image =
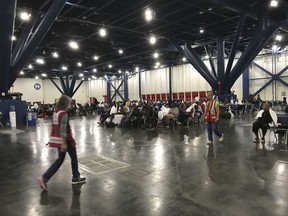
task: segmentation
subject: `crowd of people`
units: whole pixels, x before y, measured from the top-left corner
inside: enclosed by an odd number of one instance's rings
[[[51,177],[55,174],[62,164],[67,151],[71,158],[72,178],[72,184],[78,184],[85,183],[86,178],[80,176],[78,169],[78,164],[76,148],[76,143],[73,137],[69,122],[69,116],[74,116],[78,109],[78,114],[82,112],[94,114],[99,114],[100,116],[98,124],[102,126],[111,127],[150,127],[167,127],[177,125],[183,125],[195,122],[201,123],[203,119],[207,123],[208,145],[213,144],[213,132],[217,136],[220,142],[224,140],[224,134],[218,130],[218,126],[221,110],[221,106],[225,107],[227,103],[221,103],[216,96],[212,92],[208,92],[207,97],[202,102],[199,98],[193,102],[175,101],[159,101],[155,102],[149,101],[127,101],[112,102],[109,107],[103,103],[91,104],[88,101],[84,107],[77,104],[71,104],[71,100],[68,96],[62,95],[56,104],[49,106],[43,106],[36,104],[28,108],[40,113],[45,112],[45,115],[53,115],[52,122],[52,130],[49,145],[58,149],[58,158],[38,179],[38,183],[43,190],[47,190],[47,183]],[[256,120],[251,127],[255,137],[253,142],[265,142],[266,131],[272,127],[278,128],[278,118],[276,112],[272,109],[270,104],[261,100],[259,94],[256,100],[259,104],[258,112],[255,118]],[[288,114],[286,98],[284,97],[283,102],[286,106],[285,112]],[[240,104],[236,101],[231,101],[230,106]],[[248,104],[247,101],[242,100],[240,105]],[[260,137],[259,132],[260,128],[262,132]]]

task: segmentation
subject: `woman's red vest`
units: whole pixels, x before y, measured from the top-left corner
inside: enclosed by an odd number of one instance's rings
[[[62,143],[62,140],[60,132],[61,122],[63,115],[67,113],[64,111],[58,111],[58,112],[53,114],[52,123],[52,129],[49,144],[50,147],[60,148]],[[69,121],[68,119],[67,126],[67,132],[66,130],[67,135],[66,137],[67,145],[71,144],[73,148],[74,147],[75,149],[76,143],[72,135],[72,132],[70,126]]]

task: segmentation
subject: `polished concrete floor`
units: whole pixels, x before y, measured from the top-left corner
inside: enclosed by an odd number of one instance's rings
[[[278,150],[278,146],[268,142],[263,146],[255,146],[252,141],[251,124],[253,120],[248,118],[222,121],[219,128],[225,133],[224,141],[220,144],[216,139],[213,146],[206,146],[207,139],[205,125],[194,125],[189,128],[183,126],[168,129],[159,128],[155,130],[108,128],[98,127],[96,117],[84,117],[70,120],[77,141],[80,172],[87,177],[87,184],[76,186],[71,186],[71,178],[70,159],[68,155],[63,165],[53,178],[48,182],[48,191],[43,193],[37,184],[37,179],[54,160],[57,156],[55,150],[45,146],[48,140],[50,129],[50,122],[45,120],[39,120],[37,127],[21,128],[14,130],[0,129],[0,204],[0,216],[74,215],[91,216],[89,215],[118,216],[124,215],[163,216],[179,215],[214,216],[287,216],[288,208],[288,152]]]

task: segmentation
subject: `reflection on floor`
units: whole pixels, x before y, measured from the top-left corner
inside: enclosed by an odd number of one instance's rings
[[[224,141],[220,144],[216,138],[213,145],[206,145],[207,139],[205,125],[196,124],[189,127],[183,126],[173,128],[142,129],[103,128],[98,126],[96,118],[91,117],[71,119],[72,128],[76,138],[80,169],[81,173],[87,177],[87,183],[83,185],[71,186],[71,178],[70,159],[67,155],[65,163],[49,182],[47,192],[42,192],[38,185],[36,180],[57,156],[56,150],[45,146],[49,138],[50,122],[39,120],[37,127],[23,128],[14,131],[0,129],[0,190],[1,216],[46,215],[118,215],[157,215],[165,216],[169,215],[226,216],[260,215],[265,216],[286,216],[288,211],[288,187],[288,173],[287,152],[279,150],[279,145],[273,144],[273,138],[264,145],[260,143],[255,145],[252,141],[251,123],[252,119],[223,120],[220,124],[220,128],[225,134]]]

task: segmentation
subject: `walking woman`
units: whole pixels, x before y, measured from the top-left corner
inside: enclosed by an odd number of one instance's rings
[[[213,98],[213,93],[208,91],[207,96],[208,99],[205,111],[204,119],[207,123],[208,141],[207,145],[208,144],[212,144],[213,143],[213,139],[212,132],[219,137],[219,141],[223,141],[224,136],[223,134],[219,132],[218,128],[219,116],[220,115],[219,102]]]
[[[38,178],[38,182],[40,186],[43,190],[47,190],[47,183],[51,177],[55,174],[62,164],[65,158],[67,151],[71,159],[72,175],[73,175],[72,180],[72,184],[84,183],[86,180],[86,178],[81,178],[78,169],[78,164],[76,148],[76,143],[72,135],[69,122],[67,111],[70,105],[71,101],[70,97],[66,96],[67,95],[62,95],[58,101],[55,108],[56,108],[54,115],[53,113],[52,126],[52,130],[49,145],[51,147],[57,148],[58,152],[58,157],[56,161],[52,164],[42,176]]]

